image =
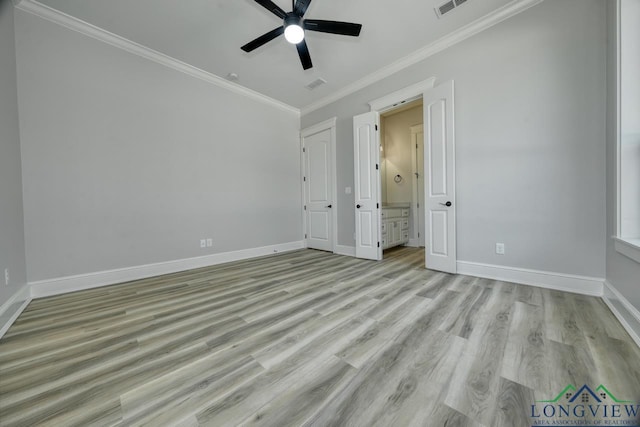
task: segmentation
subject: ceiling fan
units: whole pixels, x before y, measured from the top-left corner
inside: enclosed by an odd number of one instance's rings
[[[259,4],[281,19],[283,19],[283,25],[261,36],[241,47],[243,51],[250,52],[260,47],[284,33],[285,38],[288,42],[296,45],[303,69],[307,70],[313,66],[308,48],[305,39],[305,30],[358,37],[363,25],[354,23],[335,21],[306,19],[302,19],[312,0],[292,0],[293,6],[293,10],[289,14],[270,0],[254,0]]]

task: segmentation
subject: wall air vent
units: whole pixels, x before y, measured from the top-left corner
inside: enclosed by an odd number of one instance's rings
[[[313,90],[322,85],[327,83],[327,81],[321,78],[318,78],[310,83],[306,86],[305,87],[310,90]]]
[[[439,18],[455,9],[456,8],[467,2],[469,0],[451,0],[435,8],[435,10],[436,14]]]

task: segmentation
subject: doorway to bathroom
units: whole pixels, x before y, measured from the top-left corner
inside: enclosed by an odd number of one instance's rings
[[[383,259],[383,248],[404,241],[409,244],[412,222],[418,221],[413,228],[415,237],[420,230],[420,216],[424,222],[425,268],[452,273],[457,272],[456,247],[455,155],[454,81],[448,81],[434,86],[435,78],[431,78],[386,96],[370,102],[371,111],[353,117],[354,144],[355,254],[358,258],[377,260]],[[415,213],[411,222],[411,201],[408,208],[400,206],[389,206],[396,201],[390,191],[390,178],[397,185],[407,179],[401,173],[393,173],[389,152],[382,157],[381,153],[386,148],[382,146],[381,116],[406,104],[422,99],[423,125],[423,177],[418,176],[415,181],[422,181],[424,191],[423,214]],[[387,208],[392,211],[383,213],[382,180],[383,175],[385,179]],[[381,170],[381,157],[386,159],[385,174]],[[415,125],[413,129],[417,139],[420,130],[419,125]],[[416,196],[415,209],[419,202]],[[416,174],[420,173],[416,163]],[[385,147],[389,143],[385,137]]]
[[[381,243],[384,255],[389,249],[403,245],[424,248],[424,157],[423,102],[422,98],[403,104],[380,115],[380,152],[381,210]]]

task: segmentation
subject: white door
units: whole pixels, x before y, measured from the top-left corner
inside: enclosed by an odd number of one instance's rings
[[[425,181],[425,232],[426,236],[425,264],[427,268],[456,274],[455,174],[454,115],[454,86],[452,80],[427,91],[423,95],[424,107],[424,164],[428,172]]]
[[[425,181],[424,166],[424,129],[423,125],[411,126],[412,146],[412,156],[413,170],[415,182],[413,196],[415,203],[413,211],[413,221],[415,245],[421,247],[425,247],[425,217],[424,185]]]
[[[356,242],[356,257],[377,260],[382,260],[382,250],[380,241],[381,227],[379,203],[381,198],[379,161],[380,159],[378,129],[379,125],[379,113],[371,112],[354,117],[354,179]]]
[[[305,233],[308,248],[318,249],[328,251],[333,251],[333,223],[332,218],[333,200],[333,186],[331,168],[331,129],[325,130],[303,138],[304,175],[305,195],[306,229]]]

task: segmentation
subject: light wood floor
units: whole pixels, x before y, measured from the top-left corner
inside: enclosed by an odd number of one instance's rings
[[[424,251],[401,247],[388,252],[383,262],[371,262],[310,250],[306,250],[186,272],[33,301],[0,342],[0,424],[4,426],[66,425],[295,426],[301,425],[388,426],[531,426],[528,415],[535,400],[552,398],[568,384],[603,384],[620,396],[640,400],[640,352],[600,299],[483,279],[432,272],[422,268]]]

